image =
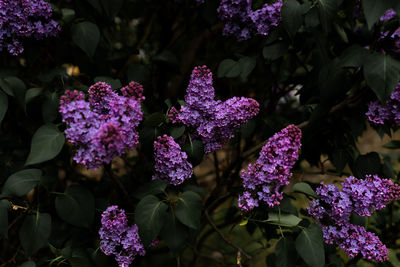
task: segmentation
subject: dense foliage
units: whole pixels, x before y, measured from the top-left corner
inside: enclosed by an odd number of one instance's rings
[[[400,266],[400,187],[398,183],[398,139],[384,145],[394,153],[378,151],[360,152],[359,137],[369,130],[390,138],[400,124],[400,2],[396,0],[139,0],[0,0],[0,223],[0,266],[311,266]]]

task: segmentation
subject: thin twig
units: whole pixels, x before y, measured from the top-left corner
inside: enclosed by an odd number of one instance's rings
[[[205,214],[208,221],[212,227],[220,236],[227,244],[237,249],[242,254],[246,256],[249,260],[253,258],[248,254],[241,248],[233,243],[226,237],[225,236],[217,227],[210,216],[209,215],[207,210],[205,210]]]

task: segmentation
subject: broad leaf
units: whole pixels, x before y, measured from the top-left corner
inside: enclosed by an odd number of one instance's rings
[[[13,174],[7,180],[1,192],[6,195],[11,195],[22,196],[29,192],[33,188],[39,183],[42,175],[42,171],[38,169],[26,169]]]
[[[32,261],[28,261],[26,262],[25,262],[18,267],[36,267],[36,263]]]
[[[296,226],[300,223],[302,219],[292,214],[287,214],[271,213],[272,212],[268,213],[268,218],[267,222],[273,223],[274,224],[291,227],[292,226]]]
[[[195,140],[191,142],[190,141],[185,144],[182,148],[182,151],[186,152],[189,158],[189,160],[193,165],[194,166],[198,164],[202,161],[204,154],[204,148],[203,143],[199,140]]]
[[[135,211],[135,222],[139,229],[139,234],[142,241],[145,246],[149,245],[158,235],[160,231],[164,224],[168,206],[163,202],[156,197],[152,195],[148,195],[141,200],[138,204]]]
[[[61,194],[56,197],[55,204],[56,211],[59,217],[65,221],[75,226],[89,228],[93,221],[95,209],[95,202],[94,198],[92,194],[89,190],[82,186],[78,185],[71,185],[65,190],[64,194]]]
[[[299,29],[303,22],[301,5],[295,0],[285,0],[281,10],[282,21],[283,25],[291,37],[292,38],[294,37],[298,29]]]
[[[173,213],[168,213],[166,217],[165,218],[165,223],[160,234],[162,238],[170,249],[174,256],[178,256],[181,252],[183,249],[185,245],[185,241],[188,234],[187,228],[179,222]]]
[[[144,198],[145,197],[148,195],[155,195],[161,193],[163,193],[167,185],[164,181],[160,180],[154,180],[150,182],[145,184],[140,187],[132,194],[135,198],[140,199]]]
[[[104,76],[97,76],[99,77],[95,77],[94,80],[95,83],[100,82],[98,81],[104,82],[109,84],[113,90],[114,90],[118,89],[122,87],[122,84],[120,80],[118,79],[114,79],[110,77]]]
[[[217,72],[219,78],[227,77],[228,78],[233,78],[239,76],[241,72],[241,68],[240,63],[231,59],[226,59],[220,62]]]
[[[78,47],[80,47],[88,56],[92,57],[95,53],[97,47],[100,40],[100,33],[99,29],[96,24],[86,21],[73,25],[72,28],[72,39]]]
[[[6,238],[8,237],[8,211],[10,207],[10,204],[8,200],[0,200],[0,236],[2,236]]]
[[[299,254],[302,258],[307,264],[308,266],[313,267],[323,267],[325,263],[325,256],[323,243],[322,232],[320,228],[315,224],[311,224],[308,228],[304,229],[298,236],[296,239],[296,249]]]
[[[198,194],[191,191],[185,191],[179,199],[176,207],[174,211],[176,216],[178,220],[187,226],[194,229],[198,229],[200,225],[200,218],[202,210],[202,200]]]
[[[365,17],[367,21],[368,27],[370,30],[372,27],[387,10],[391,9],[391,5],[390,1],[384,0],[362,0],[362,5]]]
[[[65,140],[64,134],[53,124],[45,124],[37,130],[33,136],[31,144],[31,149],[26,162],[24,166],[40,163],[52,159],[57,156],[60,152],[64,144]]]
[[[378,153],[374,152],[372,152],[367,154],[358,156],[356,160],[352,169],[353,172],[356,177],[360,179],[364,178],[367,175],[372,174],[370,175],[378,174],[381,170],[381,161]]]
[[[1,123],[7,111],[8,107],[8,97],[4,92],[0,91],[0,125],[1,127]]]
[[[297,261],[295,243],[291,237],[286,237],[281,239],[280,239],[276,246],[275,251],[277,257],[276,260],[276,266],[285,267],[295,267],[296,265],[296,259]]]
[[[42,94],[43,90],[43,88],[31,88],[28,90],[27,91],[25,95],[25,105],[26,105],[33,100],[33,99]]]
[[[317,194],[315,192],[311,187],[310,185],[304,182],[299,182],[301,183],[296,183],[293,187],[293,191],[296,192],[302,193],[313,197],[316,198],[317,198]]]
[[[400,147],[400,140],[393,140],[383,145],[383,147],[387,148],[388,149],[399,149]]]
[[[280,42],[267,46],[263,48],[263,57],[268,60],[275,60],[279,58],[287,52],[288,48],[288,47],[287,43],[283,42]]]
[[[46,213],[38,213],[35,215],[28,215],[25,219],[21,227],[19,232],[19,236],[21,243],[26,255],[30,256],[46,245],[51,232],[51,216]]]
[[[239,59],[239,63],[241,71],[240,76],[243,79],[247,78],[249,74],[253,71],[256,65],[256,58],[252,57],[243,57]]]
[[[182,136],[185,131],[185,126],[180,126],[182,127],[172,127],[170,130],[170,135],[175,139],[176,139]]]
[[[165,118],[166,119],[164,114],[160,112],[155,112],[146,117],[144,121],[144,126],[149,127],[156,127],[165,122]]]

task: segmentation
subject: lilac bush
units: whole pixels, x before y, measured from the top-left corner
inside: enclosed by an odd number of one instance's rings
[[[179,144],[177,144],[171,136],[164,135],[158,137],[156,141],[154,141],[154,153],[155,163],[154,167],[156,172],[153,176],[153,180],[156,179],[160,179],[165,181],[168,183],[176,186],[182,183],[187,179],[191,178],[193,172],[192,168],[192,164],[188,162],[186,153],[181,151]]]
[[[46,2],[43,0],[0,0],[0,51],[6,50],[12,55],[17,56],[23,52],[23,41],[29,38],[33,38],[38,40],[57,35],[61,28],[56,21],[52,20],[52,9],[50,3]]]
[[[212,74],[210,70],[205,66],[197,67],[193,70],[189,84],[187,88],[185,99],[186,105],[181,107],[179,111],[172,107],[169,115],[170,119],[173,123],[181,123],[188,127],[194,128],[204,144],[204,150],[206,154],[210,153],[219,149],[226,143],[226,139],[232,138],[236,129],[258,114],[259,110],[259,105],[257,101],[250,98],[240,97],[234,97],[225,101],[215,100],[215,91],[213,87]]]
[[[300,129],[294,125],[290,125],[273,135],[263,147],[255,164],[248,164],[247,170],[242,170],[240,176],[243,181],[244,193],[239,196],[238,205],[242,210],[247,211],[251,210],[259,206],[260,201],[265,203],[270,207],[280,204],[283,196],[282,187],[289,184],[289,180],[292,175],[291,170],[299,156],[299,150],[301,146],[301,138],[302,134]]]
[[[223,35],[236,37],[240,41],[249,39],[253,33],[261,35],[268,35],[271,29],[279,25],[281,18],[280,11],[283,4],[280,0],[272,4],[265,3],[260,9],[252,11],[252,0],[222,0],[218,9],[219,17],[225,24],[223,31]]]
[[[400,126],[400,82],[391,95],[385,106],[384,106],[378,101],[374,101],[369,104],[367,113],[365,114],[370,122],[377,125],[379,124],[383,124],[387,123],[392,124],[396,126]]]
[[[64,131],[69,142],[77,146],[77,148],[74,158],[75,161],[89,168],[98,168],[104,163],[110,163],[113,158],[121,155],[127,151],[135,148],[138,144],[139,135],[135,129],[139,124],[143,115],[140,104],[144,99],[143,94],[143,89],[138,83],[131,83],[127,86],[121,89],[123,96],[118,95],[116,92],[112,91],[111,86],[103,82],[99,82],[89,87],[89,101],[86,101],[83,93],[75,91],[72,92],[67,90],[60,100],[60,111],[63,121],[69,127]]]
[[[382,179],[375,175],[368,175],[364,181],[351,176],[345,179],[342,185],[342,191],[334,185],[323,185],[316,190],[319,197],[311,203],[308,209],[309,214],[317,220],[322,229],[325,242],[331,244],[337,243],[351,258],[361,253],[364,259],[375,261],[382,261],[387,260],[388,256],[386,246],[382,244],[378,237],[372,233],[366,231],[363,227],[350,224],[350,215],[354,213],[360,216],[371,216],[374,210],[379,210],[384,209],[387,203],[400,199],[400,186],[387,179]]]

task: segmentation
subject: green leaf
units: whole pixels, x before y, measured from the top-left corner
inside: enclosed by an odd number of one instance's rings
[[[176,207],[174,211],[177,219],[185,225],[189,227],[194,229],[198,229],[200,225],[200,218],[202,210],[202,200],[198,194],[191,191],[185,191],[179,199]]]
[[[121,8],[124,0],[101,0],[101,3],[105,12],[111,21],[112,20],[113,20],[116,15],[117,15]]]
[[[185,144],[182,148],[183,151],[186,152],[189,158],[189,160],[194,166],[199,164],[202,160],[204,155],[204,148],[203,143],[199,140],[195,140],[191,142],[190,141]]]
[[[286,0],[283,5],[282,8],[281,12],[282,22],[284,27],[289,34],[291,38],[293,38],[303,22],[301,5],[295,0]]]
[[[319,6],[319,16],[321,24],[324,30],[324,31],[328,32],[328,28],[336,14],[338,7],[343,0],[318,0]]]
[[[296,183],[293,187],[293,191],[296,192],[302,193],[313,197],[316,198],[317,198],[317,194],[315,192],[311,187],[310,185],[304,182],[300,182],[302,183]]]
[[[33,136],[31,143],[31,149],[26,162],[24,166],[40,163],[52,159],[57,156],[60,152],[64,144],[65,140],[64,134],[53,124],[45,124],[38,129]]]
[[[118,79],[114,79],[110,77],[104,76],[99,76],[94,78],[94,82],[96,83],[100,81],[104,82],[110,85],[113,90],[114,90],[118,89],[122,87],[122,84],[120,80]]]
[[[16,77],[11,76],[3,79],[0,79],[0,86],[4,91],[5,92],[11,96],[15,97],[20,107],[23,108],[25,107],[25,99],[26,87],[23,81],[20,79]]]
[[[8,211],[10,207],[10,204],[8,200],[0,200],[0,235],[6,238],[8,237]]]
[[[370,152],[370,153],[363,155],[358,156],[356,160],[352,169],[353,173],[357,178],[361,179],[370,174],[372,175],[377,174],[380,172],[381,168],[381,161],[378,153],[374,152]]]
[[[139,234],[142,241],[145,246],[148,246],[158,235],[165,222],[165,219],[167,215],[167,210],[168,206],[163,202],[156,197],[152,195],[148,195],[141,200],[138,204],[135,211],[135,222],[139,229]]]
[[[295,245],[295,243],[291,237],[288,237],[280,239],[276,246],[275,251],[277,257],[276,258],[276,266],[283,267],[295,267],[297,258],[296,255],[297,255]]]
[[[180,126],[182,127],[172,127],[170,130],[170,135],[175,139],[176,139],[182,136],[185,131],[185,126]]]
[[[18,267],[36,267],[36,263],[32,261],[27,261],[25,262]]]
[[[288,47],[287,43],[283,42],[280,42],[267,46],[263,48],[263,56],[265,59],[273,61],[281,57],[287,52],[288,48]]]
[[[248,76],[254,69],[256,65],[256,58],[254,57],[243,57],[239,59],[239,63],[241,71],[240,76],[242,79],[246,79]]]
[[[400,62],[395,60],[388,55],[384,55],[379,53],[373,53],[365,56],[364,61],[364,74],[366,81],[368,85],[375,93],[381,103],[385,103],[389,98],[398,83],[400,79]]]
[[[140,187],[132,194],[135,198],[140,199],[141,199],[148,195],[155,195],[164,192],[167,185],[164,181],[160,180],[154,180],[150,182],[145,184]]]
[[[362,66],[364,62],[364,57],[369,55],[366,49],[358,45],[354,44],[346,49],[342,54],[340,57],[341,62],[341,66],[346,67],[355,67]]]
[[[323,267],[325,263],[325,256],[323,243],[322,232],[320,228],[316,224],[312,224],[307,228],[300,233],[296,239],[296,249],[302,258],[307,264],[308,266],[313,267]]]
[[[383,147],[387,148],[388,149],[399,149],[400,147],[400,140],[393,140],[383,145]]]
[[[39,183],[42,175],[42,171],[38,169],[26,169],[13,174],[8,178],[3,188],[2,193],[6,195],[11,195],[22,196],[29,192],[33,188]]]
[[[46,213],[38,213],[35,215],[28,215],[25,219],[21,227],[19,232],[19,236],[21,243],[26,255],[30,256],[46,245],[51,232],[51,216]]]
[[[25,95],[25,105],[32,101],[33,99],[42,94],[43,88],[31,88],[28,90],[27,91]]]
[[[390,1],[384,0],[362,0],[362,5],[364,13],[367,23],[369,29],[373,28],[372,27],[387,10],[391,9],[391,5]]]
[[[67,23],[71,21],[72,21],[75,16],[75,11],[72,9],[67,8],[63,8],[61,9],[62,17],[63,21],[67,22]]]
[[[160,234],[162,238],[170,249],[174,256],[178,256],[181,252],[183,249],[185,245],[186,238],[188,234],[187,228],[179,222],[173,213],[168,213],[164,220],[165,220],[165,223]]]
[[[135,81],[143,84],[144,83],[149,79],[151,73],[148,67],[142,64],[135,63],[130,67],[129,67],[127,71],[127,77],[129,81]]]
[[[42,105],[42,115],[44,122],[49,123],[49,122],[53,122],[57,117],[59,113],[58,111],[59,103],[58,97],[56,92],[51,93],[46,91],[45,95],[45,99]]]
[[[8,108],[8,98],[6,94],[4,92],[0,91],[0,127]]]
[[[65,221],[75,226],[89,228],[93,221],[95,209],[95,202],[94,198],[92,194],[89,190],[82,186],[78,185],[71,185],[65,190],[64,194],[61,194],[56,197],[55,204],[56,211],[59,217]]]
[[[179,65],[179,61],[177,57],[170,51],[168,50],[164,50],[159,54],[154,57],[153,56],[153,61],[158,62],[163,62],[173,66],[175,66]]]
[[[271,213],[272,212],[268,213],[268,218],[267,222],[283,226],[289,226],[287,227],[296,226],[302,221],[302,219],[292,214],[287,214]]]
[[[165,118],[166,119],[164,114],[160,112],[155,112],[145,118],[144,122],[144,126],[149,127],[156,127],[160,125],[165,122]]]
[[[351,159],[351,155],[344,149],[337,149],[332,155],[332,162],[336,168],[339,174],[341,175],[346,165]]]
[[[233,78],[239,76],[241,72],[241,68],[240,63],[231,59],[226,59],[222,61],[221,61],[217,70],[218,78],[224,78],[222,77]]]
[[[100,32],[96,24],[86,21],[73,25],[72,28],[72,39],[78,47],[80,47],[89,57],[93,57],[95,53],[97,47],[100,40]]]

